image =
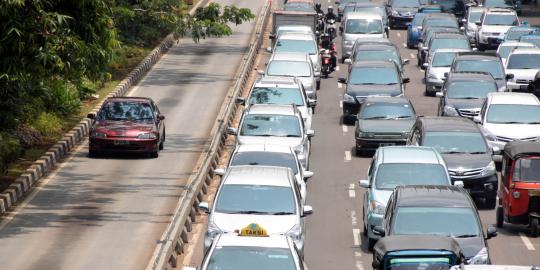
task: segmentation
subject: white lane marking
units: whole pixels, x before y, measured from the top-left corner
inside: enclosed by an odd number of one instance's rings
[[[360,246],[360,238],[359,240],[360,234],[360,229],[352,229],[353,235],[353,245],[356,246]]]
[[[361,261],[355,261],[356,268],[359,270],[364,270],[363,266],[362,265]]]
[[[351,222],[354,227],[355,225],[356,227],[357,223],[356,211],[352,210],[351,213]]]
[[[351,151],[345,151],[345,161],[350,161],[351,159]]]
[[[342,129],[343,133],[349,132],[348,131],[348,126],[346,125],[342,125]]]
[[[355,189],[353,188],[355,188],[354,184],[350,184],[348,192],[349,192],[349,197],[352,198],[356,197]]]
[[[339,71],[340,69],[340,67],[338,66],[336,66],[336,71]]]
[[[362,253],[360,252],[355,251],[354,254],[355,257],[361,257],[362,255]]]
[[[343,102],[341,99],[339,102],[339,107],[342,108],[343,108]]]
[[[342,83],[337,83],[338,88],[342,88]]]
[[[410,54],[411,58],[414,59],[415,58],[415,54],[411,53]]]
[[[401,37],[401,33],[399,31],[397,34],[397,37]]]
[[[521,239],[525,245],[528,250],[535,250],[535,248],[529,239],[525,234],[521,233],[519,233]]]

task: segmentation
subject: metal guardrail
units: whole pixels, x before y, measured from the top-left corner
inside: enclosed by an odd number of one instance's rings
[[[182,193],[181,198],[176,208],[173,216],[171,222],[160,239],[154,252],[153,256],[146,269],[148,270],[169,269],[177,266],[176,256],[183,252],[184,244],[188,242],[188,234],[192,229],[192,223],[194,222],[197,210],[196,206],[207,192],[208,186],[214,175],[213,171],[219,163],[220,156],[223,151],[227,137],[226,130],[233,120],[236,114],[238,106],[235,101],[236,97],[240,95],[242,91],[246,86],[257,55],[262,43],[262,38],[270,16],[271,4],[271,0],[267,0],[258,16],[254,32],[252,34],[249,46],[249,51],[243,58],[234,79],[234,85],[229,89],[226,99],[215,124],[212,130],[213,137],[210,144],[203,151],[197,164],[200,164],[197,169],[195,174],[191,176],[186,187]]]

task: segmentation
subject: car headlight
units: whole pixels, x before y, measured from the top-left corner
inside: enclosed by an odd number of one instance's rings
[[[446,105],[444,107],[444,114],[448,116],[458,116],[457,110],[453,107]]]
[[[482,176],[492,175],[496,173],[496,167],[494,161],[490,161],[490,162],[482,171]]]
[[[144,134],[139,134],[137,138],[140,139],[157,139],[157,135],[154,133],[142,133]]]
[[[391,15],[394,16],[399,16],[399,13],[395,10],[392,9],[391,11]]]
[[[206,233],[208,237],[209,238],[213,239],[214,238],[218,235],[224,232],[212,221],[211,220],[208,224],[207,232]]]
[[[470,259],[468,261],[469,264],[488,264],[489,258],[487,248],[484,247],[473,257]]]
[[[374,137],[374,133],[370,132],[361,132],[360,135],[361,137],[366,138],[372,138]]]
[[[429,73],[428,74],[428,79],[432,79],[439,80],[439,78],[435,75],[437,74]]]
[[[351,96],[346,93],[343,96],[343,102],[351,103],[355,103],[356,102],[354,98],[354,97]]]
[[[497,142],[498,140],[496,136],[487,130],[485,129],[483,129],[483,133],[486,139],[487,140],[493,142]]]
[[[285,234],[290,237],[294,240],[302,240],[302,229],[300,225],[298,224],[296,224]]]
[[[97,138],[107,138],[107,134],[102,132],[94,132],[93,134],[92,132],[92,137]]]
[[[384,215],[385,210],[386,206],[380,202],[373,200],[371,200],[369,206],[369,210],[375,214],[382,215]]]

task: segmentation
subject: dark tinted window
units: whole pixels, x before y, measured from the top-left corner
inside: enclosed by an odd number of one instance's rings
[[[500,61],[490,60],[461,60],[456,62],[455,71],[474,71],[487,72],[491,74],[495,79],[503,79],[503,71],[502,66]]]
[[[99,113],[97,117],[99,121],[100,120],[125,121],[154,121],[154,114],[152,109],[151,104],[145,102],[121,101],[117,101],[115,102],[108,102],[104,104]]]
[[[514,181],[533,182],[540,182],[540,158],[524,158],[517,160],[515,166],[515,170]]]
[[[414,112],[411,106],[407,103],[396,103],[374,102],[370,102],[364,104],[360,113],[360,119],[393,119],[410,118],[414,118],[415,116]]]
[[[452,81],[447,86],[447,94],[446,92],[448,98],[463,99],[482,99],[486,98],[488,93],[497,91],[497,87],[494,81]]]
[[[399,84],[399,77],[398,72],[396,68],[379,68],[375,67],[371,68],[368,67],[364,68],[353,68],[349,75],[349,79],[348,83],[353,84]]]
[[[513,54],[508,57],[508,60],[507,69],[540,69],[540,54]]]
[[[464,235],[471,236],[480,236],[483,234],[479,229],[479,224],[475,213],[475,209],[471,208],[455,207],[399,207],[395,216],[392,230],[395,235],[439,235],[455,237],[459,237]]]
[[[295,198],[293,192],[292,187],[256,185],[245,185],[227,184],[222,186],[217,198],[215,210],[222,213],[239,213],[248,211],[253,212],[259,212],[263,214],[286,213],[295,214],[296,210]]]
[[[286,167],[290,168],[294,174],[298,174],[298,169],[296,161],[292,153],[284,153],[261,151],[250,151],[248,152],[239,152],[234,155],[231,162],[230,166],[249,165],[256,165],[271,166]]]
[[[290,249],[279,248],[259,247],[229,246],[223,247],[216,247],[210,258],[206,269],[211,270],[216,270],[233,269],[240,270],[263,269],[271,269],[294,270],[296,269],[294,258],[290,250]]]

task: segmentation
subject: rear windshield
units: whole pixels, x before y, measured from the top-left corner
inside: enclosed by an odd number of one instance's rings
[[[533,182],[540,182],[540,158],[523,158],[516,161],[516,163],[513,177],[514,181]]]
[[[439,164],[417,163],[384,163],[379,166],[377,170],[376,181],[375,185],[377,189],[382,189],[391,190],[398,186],[409,185],[449,185],[448,174],[445,168]]]
[[[439,49],[470,49],[470,47],[469,43],[467,39],[445,38],[436,38],[431,42],[430,49],[432,51]]]
[[[455,71],[473,71],[487,72],[491,74],[495,79],[503,79],[503,71],[502,66],[500,61],[486,60],[462,60],[457,62],[456,66]]]
[[[540,69],[540,54],[514,54],[509,56],[507,67],[509,69]]]
[[[379,20],[354,19],[348,19],[346,23],[345,29],[345,33],[352,34],[381,34],[382,32],[382,22]]]

